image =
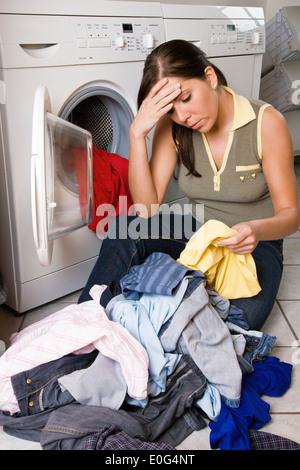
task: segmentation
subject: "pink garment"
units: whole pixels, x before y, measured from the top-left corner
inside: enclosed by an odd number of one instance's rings
[[[146,351],[143,347],[121,324],[109,320],[104,309],[99,303],[100,297],[106,286],[95,285],[89,292],[93,300],[71,305],[29,326],[20,332],[11,336],[11,345],[0,358],[0,409],[12,414],[20,410],[11,385],[10,377],[20,372],[25,371],[72,353],[82,354],[97,349],[104,355],[119,362],[128,388],[128,395],[139,400],[146,398],[147,392],[149,359]]]

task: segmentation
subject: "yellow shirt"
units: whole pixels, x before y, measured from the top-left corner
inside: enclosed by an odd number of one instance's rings
[[[245,297],[251,297],[259,293],[261,289],[257,278],[256,267],[254,260],[251,254],[241,255],[230,252],[227,247],[217,245],[218,240],[230,237],[236,234],[237,232],[221,222],[213,219],[205,223],[191,238],[177,261],[194,270],[200,270],[206,275],[207,281],[219,294],[228,299],[233,299]]]

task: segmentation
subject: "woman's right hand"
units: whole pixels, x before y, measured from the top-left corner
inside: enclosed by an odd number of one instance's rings
[[[132,123],[131,128],[131,133],[137,137],[146,136],[162,117],[170,111],[173,105],[173,102],[181,92],[181,87],[180,83],[170,85],[167,78],[163,78],[156,83],[142,103],[135,118]]]

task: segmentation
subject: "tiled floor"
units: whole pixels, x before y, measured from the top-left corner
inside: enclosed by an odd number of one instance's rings
[[[281,398],[262,397],[271,405],[271,421],[263,427],[263,430],[286,437],[300,443],[300,229],[297,233],[287,238],[284,243],[284,273],[277,301],[271,314],[263,329],[267,333],[277,337],[277,341],[272,351],[272,355],[293,365],[292,386]],[[78,292],[31,311],[21,317],[17,317],[5,308],[0,306],[0,340],[4,341],[8,347],[9,338],[13,332],[23,329],[28,325],[62,308],[68,304],[77,302]],[[0,450],[41,450],[40,444],[11,437],[5,433],[0,426]],[[178,448],[187,450],[210,449],[209,440],[209,427],[190,435]],[[300,195],[300,164],[294,164],[298,180],[298,186]]]

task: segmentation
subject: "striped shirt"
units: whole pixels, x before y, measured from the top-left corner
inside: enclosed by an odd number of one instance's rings
[[[199,272],[197,273],[193,270],[176,261],[167,254],[159,252],[154,252],[146,258],[143,264],[132,266],[128,274],[121,279],[120,284],[123,294],[126,299],[138,300],[141,293],[152,293],[164,295],[172,295],[177,286],[178,286],[188,272],[191,272],[193,276],[197,275],[204,278],[203,273]]]

